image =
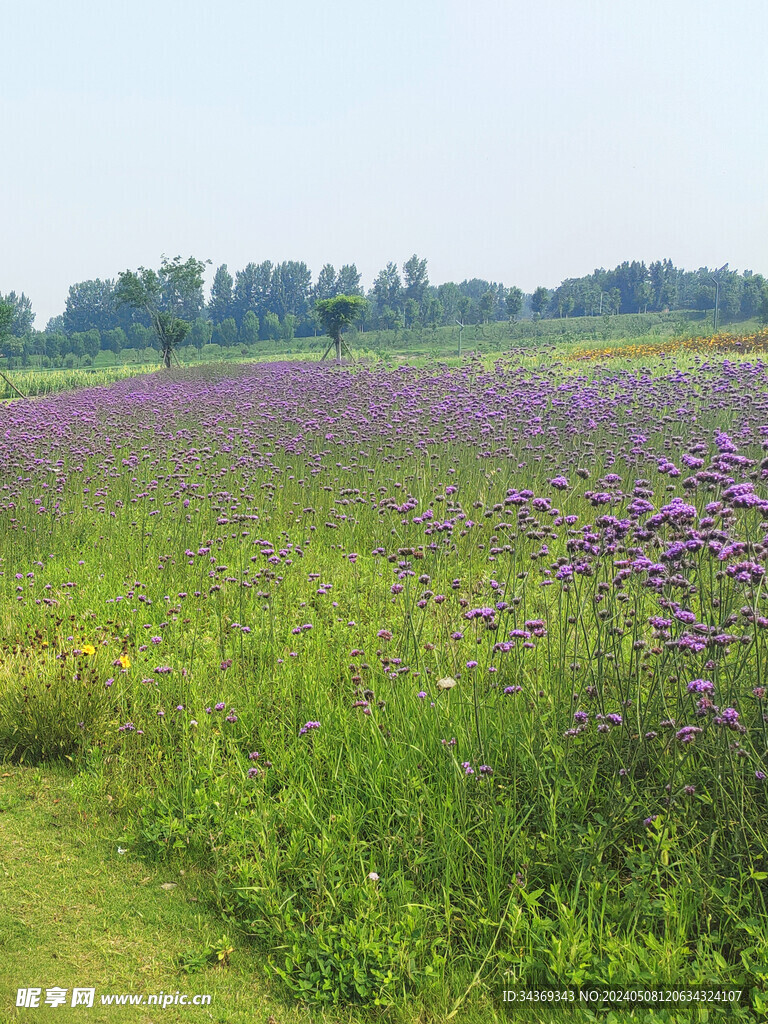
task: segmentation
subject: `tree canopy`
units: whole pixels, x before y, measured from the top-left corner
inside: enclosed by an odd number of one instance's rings
[[[12,304],[0,298],[0,338],[10,333],[14,315],[14,310]]]
[[[0,296],[0,354],[10,359],[20,354],[22,347],[21,339],[15,336],[12,331],[16,310],[13,302]]]
[[[18,295],[14,290],[4,296],[0,293],[0,302],[10,307],[11,311],[11,323],[7,329],[9,333],[17,337],[21,337],[31,331],[35,317],[32,307],[31,301],[23,292]]]
[[[335,346],[337,362],[341,359],[341,355],[343,342],[342,331],[350,326],[362,315],[367,303],[363,297],[355,295],[338,295],[331,298],[317,300],[315,304],[316,312],[325,331]]]
[[[140,266],[137,272],[125,271],[119,274],[115,295],[118,306],[130,306],[146,313],[160,346],[164,366],[170,367],[172,350],[183,341],[191,327],[191,319],[196,307],[202,308],[202,291],[205,263],[190,256],[184,263],[179,255],[170,260],[163,255],[159,271]],[[186,312],[188,319],[182,318]]]

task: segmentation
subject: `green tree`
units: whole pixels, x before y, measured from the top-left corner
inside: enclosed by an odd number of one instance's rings
[[[743,275],[743,283],[740,307],[741,317],[750,318],[758,314],[766,291],[766,280],[759,274],[755,274],[750,270],[744,270]]]
[[[381,270],[374,281],[372,288],[372,295],[375,301],[377,312],[382,319],[387,319],[384,311],[388,309],[396,314],[402,312],[403,296],[402,282],[396,264],[390,261],[385,268]]]
[[[103,331],[112,329],[118,325],[119,319],[114,295],[115,286],[112,280],[95,279],[77,283],[70,286],[66,301],[65,311],[63,315],[63,326],[66,333],[81,333],[93,328]]]
[[[541,317],[546,310],[550,299],[550,294],[548,289],[540,285],[533,293],[531,300],[531,306],[534,316]]]
[[[46,333],[53,333],[60,334],[66,332],[63,314],[55,317],[50,318],[45,329]]]
[[[675,268],[671,260],[666,259],[653,262],[648,266],[649,279],[652,295],[652,302],[654,310],[659,311],[674,307],[677,301],[677,285]]]
[[[405,300],[404,311],[404,321],[406,328],[412,328],[420,326],[420,307],[418,301],[412,297]]]
[[[272,276],[270,291],[270,311],[276,313],[281,320],[287,313],[298,317],[306,314],[310,307],[311,279],[311,273],[307,266],[304,262],[286,261],[275,266]]]
[[[421,305],[425,291],[429,284],[426,259],[419,259],[415,253],[408,261],[403,264],[403,274],[405,286],[405,298],[414,300]]]
[[[170,260],[163,255],[159,271],[140,267],[137,272],[127,271],[120,273],[115,291],[117,304],[141,310],[147,314],[161,350],[163,363],[166,368],[170,368],[172,352],[185,338],[191,327],[190,321],[181,318],[182,309],[191,309],[196,301],[195,296],[201,295],[205,263],[192,257],[182,262],[180,255]]]
[[[484,324],[491,320],[496,303],[496,296],[492,290],[487,290],[481,297],[479,301],[478,307],[481,319]]]
[[[287,342],[292,340],[295,336],[296,326],[298,318],[294,314],[287,313],[283,318],[280,325],[280,340]]]
[[[355,263],[341,266],[336,283],[336,295],[342,294],[348,296],[353,295],[362,296],[362,289],[360,283],[361,275],[357,270]]]
[[[47,332],[44,334],[45,340],[44,344],[45,354],[51,361],[55,361],[62,353],[66,342],[66,337],[60,332]]]
[[[10,334],[13,321],[14,311],[10,302],[0,297],[0,338],[4,338],[6,335]]]
[[[551,308],[556,310],[559,317],[566,317],[572,313],[576,305],[575,284],[574,279],[567,279],[551,294],[550,303]]]
[[[337,277],[335,269],[332,264],[325,264],[319,273],[317,283],[314,290],[315,298],[319,300],[335,297],[338,293],[337,286]]]
[[[83,334],[83,339],[85,354],[93,360],[101,348],[101,335],[99,329],[92,328]]]
[[[280,320],[276,313],[270,311],[265,314],[262,320],[263,331],[266,339],[273,341],[279,340],[280,334]]]
[[[240,330],[240,340],[243,345],[253,345],[257,343],[259,339],[259,319],[252,310],[248,310],[245,315]]]
[[[210,298],[207,309],[209,317],[214,324],[219,324],[233,315],[233,278],[229,273],[226,264],[222,264],[216,271],[212,284]]]
[[[459,311],[458,307],[461,294],[457,284],[453,282],[447,282],[437,287],[437,296],[443,308],[443,323],[452,324],[458,315]]]
[[[248,310],[252,311],[263,321],[263,317],[268,309],[268,302],[272,273],[272,265],[270,261],[265,261],[260,264],[250,263],[244,268],[236,273],[233,293],[234,315],[238,324],[242,324],[244,316]]]
[[[378,319],[380,327],[386,330],[397,330],[403,326],[403,318],[401,314],[398,310],[394,309],[387,304],[380,309]]]
[[[204,346],[210,343],[212,335],[213,327],[209,320],[199,317],[194,322],[185,340],[196,348],[199,356]]]
[[[25,348],[31,356],[37,356],[39,359],[39,365],[42,365],[45,349],[45,335],[41,332],[32,331],[25,337]]]
[[[163,363],[166,368],[170,367],[172,352],[184,342],[192,326],[190,322],[177,317],[172,313],[163,311],[158,316],[158,322],[160,329],[158,339],[161,349]]]
[[[316,301],[315,308],[326,333],[331,339],[331,344],[335,346],[336,360],[340,362],[343,344],[346,348],[341,332],[352,325],[361,315],[367,302],[363,297],[354,295],[339,295],[332,298]],[[330,348],[330,344],[324,355],[323,359]]]
[[[6,297],[0,296],[0,301],[10,306],[12,311],[12,315],[9,333],[18,337],[26,335],[31,332],[35,316],[32,310],[31,301],[24,293],[17,295],[15,291],[11,291]]]
[[[198,276],[192,272],[195,261],[191,258],[183,264],[180,257],[176,257],[173,261],[169,261],[170,272],[161,276],[162,289],[161,306],[162,310],[191,324],[199,316],[204,316],[206,304],[203,289],[203,269]],[[205,264],[201,263],[204,269]]]
[[[78,366],[85,353],[85,336],[84,332],[75,332],[70,337],[70,354],[77,360]]]
[[[512,286],[506,293],[505,301],[507,314],[510,319],[514,321],[521,312],[523,303],[523,294],[520,288]]]
[[[436,294],[432,294],[426,299],[424,305],[424,322],[433,329],[437,327],[441,320],[444,312],[442,304]]]
[[[117,328],[102,333],[101,338],[104,349],[110,351],[114,354],[116,365],[120,352],[127,346],[127,340],[125,332],[122,328]]]
[[[9,367],[13,359],[21,354],[23,346],[22,340],[11,333],[14,319],[14,307],[12,303],[0,297],[0,353],[7,358]]]
[[[213,325],[212,342],[223,347],[230,347],[236,344],[238,340],[238,332],[237,325],[233,317],[228,317],[220,323]]]
[[[477,323],[479,315],[477,304],[469,295],[460,293],[458,297],[456,309],[457,318],[464,324]]]
[[[743,279],[737,272],[727,270],[726,264],[726,271],[720,274],[719,314],[721,321],[727,321],[738,317],[740,310],[744,287]]]
[[[621,305],[621,293],[619,288],[615,287],[604,294],[602,308],[605,313],[618,315]]]
[[[154,333],[151,328],[138,324],[132,324],[127,331],[127,335],[129,343],[129,347],[135,350],[145,349],[151,347],[156,338]]]

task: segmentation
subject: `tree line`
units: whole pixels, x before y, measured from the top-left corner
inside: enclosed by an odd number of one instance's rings
[[[585,277],[565,279],[556,289],[537,288],[531,297],[532,314],[551,317],[658,312],[680,310],[711,310],[718,304],[721,320],[736,320],[768,315],[768,282],[761,274],[746,270],[742,273],[728,270],[728,264],[716,271],[705,267],[692,272],[675,267],[671,260],[666,259],[648,264],[640,261],[624,262],[612,270],[598,269]]]
[[[317,303],[342,295],[365,297],[357,326],[362,330],[414,329],[525,318],[574,317],[626,313],[713,309],[717,295],[721,321],[760,316],[768,320],[768,281],[758,273],[703,268],[687,272],[666,259],[648,264],[640,261],[624,262],[611,270],[597,269],[587,276],[565,279],[555,288],[539,287],[527,295],[519,288],[477,278],[434,285],[429,281],[427,260],[414,254],[399,267],[395,262],[386,263],[365,292],[356,264],[324,265],[315,280],[306,262],[295,261],[250,263],[233,275],[224,263],[216,269],[207,298],[201,275],[157,275],[156,315],[170,315],[187,325],[180,343],[200,348],[211,343],[226,347],[252,345],[261,341],[284,342],[323,333]],[[25,294],[0,294],[0,302],[6,309],[0,353],[11,359],[39,355],[56,365],[65,357],[93,359],[98,352],[158,347],[158,324],[146,307],[121,301],[121,274],[119,279],[87,280],[70,286],[63,313],[49,320],[44,331],[35,331],[32,303]]]

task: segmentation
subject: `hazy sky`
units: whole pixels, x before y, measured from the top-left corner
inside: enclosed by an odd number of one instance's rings
[[[722,265],[768,273],[768,72],[765,57],[768,5],[764,0],[331,0],[25,0],[3,5],[0,57],[0,292],[25,291],[32,299],[38,328],[63,309],[69,284],[181,254],[227,263],[232,274],[250,261],[305,259],[315,276],[324,262],[356,262],[366,286],[387,261],[427,256],[432,283],[478,276],[528,290],[630,259],[670,258],[686,268]]]

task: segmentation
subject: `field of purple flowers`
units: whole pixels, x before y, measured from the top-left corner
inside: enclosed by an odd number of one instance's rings
[[[497,1000],[502,986],[691,985],[744,988],[759,1009],[768,972],[767,694],[768,690],[768,363],[681,354],[676,360],[600,365],[472,361],[457,369],[279,363],[158,373],[0,408],[0,578],[3,648],[0,652],[0,756],[29,762],[65,758],[112,796],[132,825],[134,848],[148,855],[195,858],[211,865],[221,911],[252,935],[287,988],[306,1001],[388,1006],[414,1000],[444,1015],[461,1000]]]

